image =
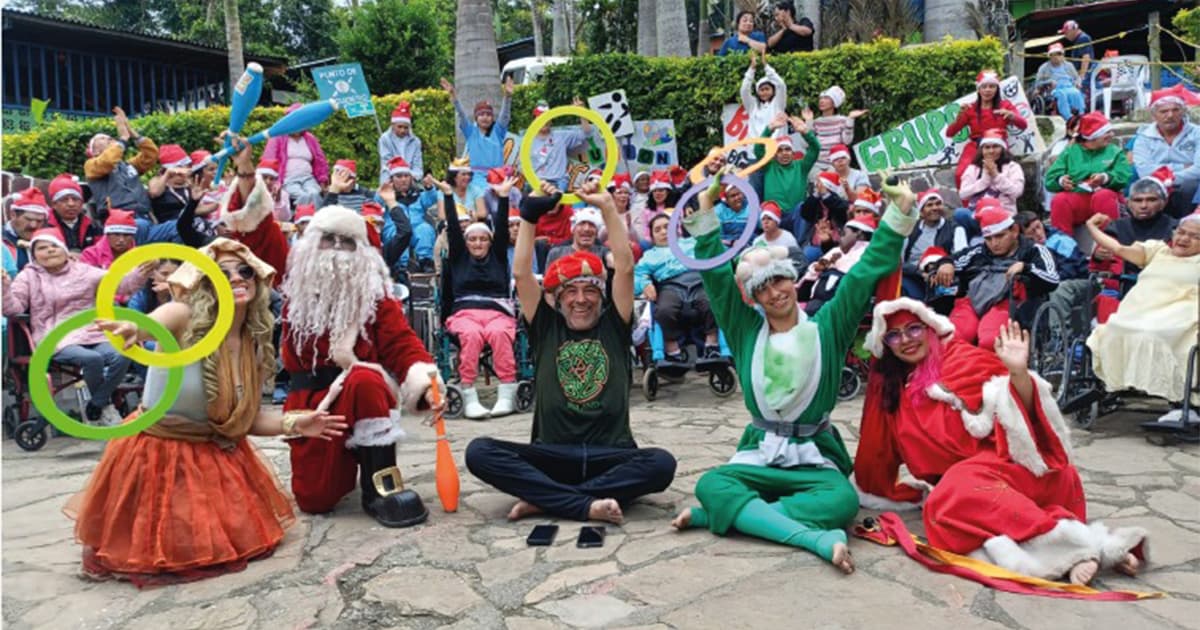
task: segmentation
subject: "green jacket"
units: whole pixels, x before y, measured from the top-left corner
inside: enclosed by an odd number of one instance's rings
[[[899,265],[903,244],[916,223],[918,215],[906,216],[891,204],[861,259],[840,282],[834,297],[810,319],[818,327],[819,359],[814,368],[820,370],[820,379],[815,394],[800,413],[797,422],[817,425],[836,403],[842,368],[878,282],[896,270]],[[744,303],[730,264],[700,273],[717,322],[724,334],[733,355],[746,406],[753,417],[765,418],[759,406],[758,390],[763,381],[762,357],[769,337],[769,325],[761,311]],[[711,258],[725,251],[717,221],[697,213],[689,224],[689,230],[696,238],[696,254],[698,258]],[[852,459],[835,427],[810,438],[791,438],[792,442],[815,441],[822,455],[835,463],[844,474],[849,475],[852,469]],[[749,423],[737,447],[738,451],[757,449],[765,432]]]
[[[785,167],[773,159],[763,168],[764,176],[763,185],[764,197],[763,201],[776,201],[784,213],[790,212],[805,200],[807,193],[808,176],[819,156],[821,148],[817,135],[811,130],[803,135],[808,147],[802,159],[794,160]],[[756,153],[761,157],[761,145],[757,146]],[[764,137],[770,137],[772,131],[768,129]]]
[[[1059,179],[1065,175],[1070,177],[1077,186],[1091,175],[1105,173],[1110,178],[1103,187],[1115,190],[1123,190],[1132,177],[1132,169],[1124,152],[1117,143],[1111,143],[1098,151],[1088,151],[1080,143],[1076,142],[1068,146],[1049,168],[1045,177],[1045,187],[1052,192],[1063,192]]]

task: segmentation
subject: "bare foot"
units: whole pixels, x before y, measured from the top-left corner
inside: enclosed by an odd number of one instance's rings
[[[542,509],[534,505],[523,500],[519,500],[511,509],[508,515],[508,519],[513,521],[542,513]]]
[[[838,542],[833,546],[832,564],[847,575],[852,574],[855,570],[851,553],[846,544]]]
[[[684,530],[690,527],[691,521],[691,507],[687,508],[684,508],[675,518],[671,523],[672,527],[680,531]]]
[[[589,510],[589,519],[593,520],[609,522],[620,525],[623,521],[623,515],[619,503],[614,499],[597,499],[591,503]]]
[[[1098,562],[1094,560],[1086,560],[1077,564],[1070,570],[1069,575],[1070,583],[1084,585],[1088,584],[1094,577],[1099,568]]]
[[[1140,560],[1132,553],[1128,553],[1123,560],[1114,566],[1114,570],[1121,573],[1132,577],[1136,576],[1140,568],[1141,564]]]

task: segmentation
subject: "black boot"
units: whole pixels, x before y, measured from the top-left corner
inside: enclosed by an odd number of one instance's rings
[[[359,460],[361,493],[363,509],[385,527],[400,528],[412,526],[424,522],[429,514],[420,497],[414,491],[403,489],[403,482],[395,461],[395,444],[379,446],[365,446],[356,448]]]

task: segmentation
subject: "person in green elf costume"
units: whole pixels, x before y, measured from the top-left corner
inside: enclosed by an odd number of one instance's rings
[[[883,187],[892,201],[860,262],[843,278],[833,299],[809,319],[798,306],[795,285],[798,274],[782,248],[753,248],[742,254],[733,274],[728,264],[701,273],[717,321],[732,350],[751,423],[746,427],[731,461],[703,474],[694,489],[701,507],[685,508],[671,524],[676,528],[704,527],[721,536],[730,530],[809,550],[850,574],[854,569],[843,527],[858,512],[858,494],[848,479],[853,462],[828,415],[835,405],[842,367],[877,284],[897,269],[903,244],[919,218],[913,210],[915,197],[905,182]],[[714,208],[719,182],[699,196],[699,209],[683,222],[696,241],[696,257],[713,258],[725,250]]]

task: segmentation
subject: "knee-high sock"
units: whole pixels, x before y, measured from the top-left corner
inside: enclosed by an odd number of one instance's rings
[[[775,542],[805,549],[818,555],[828,561],[832,561],[834,544],[847,542],[845,532],[841,530],[824,530],[804,525],[786,516],[780,507],[774,508],[761,499],[755,499],[746,504],[734,521],[734,528],[743,533]]]

